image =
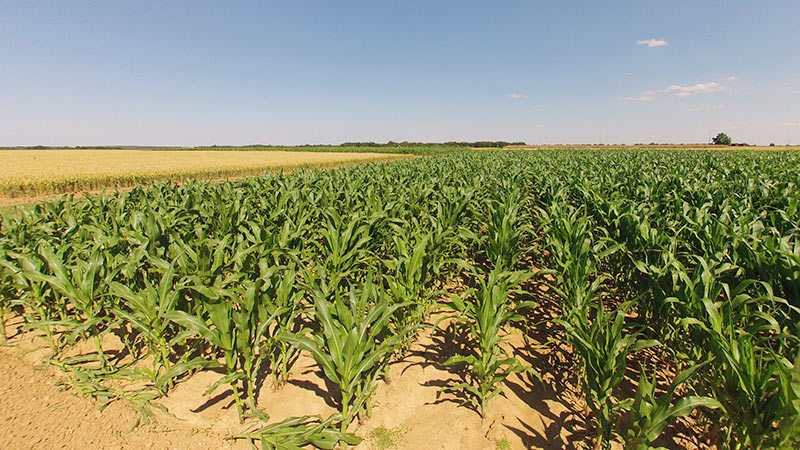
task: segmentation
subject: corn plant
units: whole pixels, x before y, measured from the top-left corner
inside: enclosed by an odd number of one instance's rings
[[[208,361],[202,357],[191,358],[192,353],[186,350],[177,355],[174,350],[186,346],[187,333],[177,333],[172,328],[168,315],[174,312],[185,293],[186,285],[175,281],[174,269],[168,264],[158,284],[154,284],[145,278],[143,289],[134,291],[129,287],[113,281],[110,286],[110,294],[118,297],[122,300],[112,308],[114,315],[129,325],[143,341],[148,355],[153,357],[152,369],[137,368],[152,384],[160,395],[164,395],[169,387],[174,383],[174,379],[192,370],[215,365],[213,361]]]
[[[748,291],[760,283],[745,280],[733,288],[717,281],[721,291],[719,298],[699,297],[704,309],[697,318],[684,318],[682,323],[702,331],[699,343],[717,359],[718,364],[713,367],[705,385],[714,398],[719,401],[728,420],[728,430],[735,438],[733,448],[787,448],[800,440],[797,424],[799,415],[796,385],[800,369],[781,354],[797,347],[798,337],[783,334],[775,317],[763,309],[763,305],[786,303],[784,299],[774,298],[768,284],[760,284],[764,291],[761,296],[752,296]]]
[[[297,282],[297,272],[294,266],[283,267],[269,266],[263,260],[259,263],[260,273],[259,280],[263,281],[261,300],[264,306],[258,310],[260,315],[272,318],[272,324],[267,326],[263,333],[265,340],[259,349],[259,359],[266,359],[276,387],[280,387],[287,382],[289,374],[289,363],[296,354],[296,349],[284,341],[278,339],[278,334],[283,331],[297,333],[302,332],[297,327],[296,323],[304,309],[301,303],[303,299],[304,292],[302,288]],[[256,370],[262,364],[260,360],[255,365]],[[269,323],[262,317],[263,323]]]
[[[493,267],[509,270],[514,270],[519,263],[522,252],[521,243],[525,235],[525,228],[523,224],[526,218],[523,211],[523,198],[522,191],[510,183],[504,183],[505,190],[500,199],[492,203],[488,226],[488,231],[485,246],[487,256]]]
[[[593,305],[594,320],[590,320],[588,310],[583,314],[572,313],[567,318],[555,320],[566,330],[566,339],[580,357],[582,369],[580,378],[584,398],[596,421],[596,449],[608,449],[614,432],[615,423],[624,405],[614,397],[614,390],[624,378],[627,368],[627,357],[633,351],[658,345],[658,341],[642,339],[639,331],[625,332],[625,316],[627,305],[622,305],[613,313],[605,312],[602,304]]]
[[[22,312],[27,328],[38,328],[46,332],[52,351],[58,351],[59,347],[53,329],[54,320],[66,319],[66,305],[52,297],[52,290],[46,281],[33,279],[27,275],[33,273],[41,273],[46,270],[44,261],[36,255],[31,255],[9,252],[6,257],[0,260],[6,283],[6,292],[13,292],[21,295],[15,302],[23,308],[27,308],[29,312]]]
[[[431,248],[432,242],[431,234],[417,231],[408,236],[400,234],[393,236],[396,253],[391,259],[382,261],[389,272],[383,276],[389,289],[388,293],[395,302],[408,305],[397,310],[395,322],[401,327],[414,326],[422,322],[432,306],[431,300],[438,292],[430,287],[438,277],[446,261]]]
[[[321,240],[318,244],[320,252],[323,258],[327,273],[330,277],[334,286],[338,286],[344,279],[358,269],[364,267],[369,255],[369,244],[371,239],[369,223],[357,216],[348,221],[333,209],[326,212],[324,227],[320,229]]]
[[[466,365],[468,369],[468,380],[445,387],[445,391],[464,391],[468,396],[468,401],[483,417],[489,401],[502,392],[502,384],[509,375],[529,370],[503,348],[505,327],[524,318],[517,312],[519,308],[533,307],[534,303],[530,301],[515,302],[509,297],[516,293],[520,293],[519,284],[530,277],[526,272],[510,272],[496,267],[486,275],[478,273],[473,268],[473,273],[478,283],[478,287],[469,289],[461,296],[455,296],[447,306],[458,313],[456,325],[460,327],[466,328],[475,342],[469,354],[452,356],[444,364],[448,366]]]
[[[254,415],[266,420],[266,416],[255,406],[255,385],[257,373],[264,355],[257,351],[262,339],[273,324],[277,311],[269,312],[262,292],[263,282],[246,282],[228,289],[203,286],[187,286],[191,290],[199,294],[203,305],[203,316],[198,316],[179,310],[168,312],[165,316],[191,333],[200,337],[215,350],[222,352],[227,374],[207,389],[209,394],[220,385],[228,384],[232,389],[240,421],[245,418],[245,406]],[[244,400],[239,381],[245,382],[246,397]]]
[[[7,252],[0,250],[0,281],[0,309],[0,344],[4,344],[7,342],[6,323],[5,315],[12,308],[12,302],[17,290],[15,287],[15,268],[8,260]]]
[[[121,318],[133,328],[145,342],[147,348],[154,357],[154,365],[159,368],[169,369],[172,350],[174,344],[169,342],[171,321],[166,317],[168,313],[175,310],[186,286],[175,282],[174,271],[171,266],[162,275],[161,279],[156,285],[145,278],[143,289],[135,291],[129,287],[117,282],[112,282],[110,286],[111,294],[118,297],[123,301],[112,310],[117,317]]]
[[[553,287],[562,300],[562,306],[567,313],[573,311],[584,312],[590,303],[597,297],[605,277],[597,273],[598,267],[602,260],[621,248],[621,244],[610,244],[606,238],[595,236],[596,229],[592,224],[590,218],[586,216],[584,211],[553,202],[547,209],[539,208],[538,212],[543,228],[546,233],[546,244],[557,267],[557,282]]]
[[[47,283],[56,295],[63,297],[70,305],[69,314],[65,319],[40,323],[40,326],[59,326],[69,331],[68,342],[74,342],[81,336],[86,336],[92,339],[97,351],[96,358],[104,368],[107,362],[101,343],[101,335],[105,330],[111,315],[106,300],[109,283],[115,276],[114,269],[107,266],[103,253],[97,249],[88,255],[85,261],[77,261],[71,265],[65,265],[60,257],[49,248],[41,247],[39,255],[47,264],[47,273],[29,267],[26,276],[32,280]]]
[[[229,439],[245,439],[255,448],[255,441],[259,441],[263,450],[291,450],[305,448],[310,445],[323,450],[333,450],[342,444],[357,445],[363,440],[352,434],[338,430],[336,425],[343,420],[341,414],[335,414],[324,420],[319,416],[313,416],[291,417],[280,422],[263,426],[238,434],[232,435]]]
[[[362,417],[370,412],[370,398],[375,389],[377,380],[383,373],[390,357],[401,346],[406,329],[396,330],[391,327],[391,320],[395,311],[407,305],[391,302],[383,291],[369,280],[360,289],[351,287],[346,295],[320,287],[314,294],[314,304],[315,320],[321,329],[311,336],[282,332],[277,337],[304,351],[310,352],[328,380],[336,384],[340,389],[342,398],[339,406],[342,414],[341,431],[345,431],[351,422],[357,417]]]
[[[678,374],[662,395],[656,397],[657,379],[649,380],[643,366],[640,371],[640,378],[634,396],[631,400],[629,410],[631,418],[631,424],[624,436],[626,449],[635,450],[652,450],[652,444],[663,432],[674,418],[681,417],[688,415],[698,408],[714,409],[723,407],[720,403],[710,397],[694,396],[684,396],[674,401],[676,390],[683,386],[695,375],[698,370],[713,361],[709,360],[703,363],[692,366]]]

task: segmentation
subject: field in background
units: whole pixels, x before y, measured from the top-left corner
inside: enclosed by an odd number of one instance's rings
[[[446,143],[442,144],[405,143],[391,144],[361,143],[357,145],[349,145],[345,144],[336,146],[322,145],[287,146],[268,146],[260,145],[238,146],[219,146],[184,148],[153,148],[154,151],[193,151],[197,150],[220,151],[277,151],[300,152],[361,153],[381,153],[427,155],[445,154],[467,149],[470,145],[458,145]]]
[[[278,169],[335,166],[340,164],[392,159],[402,157],[398,154],[366,152],[346,152],[330,153],[315,151],[246,151],[166,150],[162,151],[113,149],[109,150],[48,149],[44,150],[0,150],[0,197],[15,198],[115,187],[131,186],[138,183],[160,180],[182,180],[189,177],[207,179],[253,175]]]

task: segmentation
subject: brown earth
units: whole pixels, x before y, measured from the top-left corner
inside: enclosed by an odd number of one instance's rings
[[[508,350],[543,374],[541,382],[531,372],[510,376],[503,388],[503,394],[492,400],[483,420],[475,410],[462,405],[458,396],[441,392],[443,386],[460,380],[459,374],[441,364],[461,347],[462,341],[447,319],[438,325],[423,331],[404,359],[391,363],[374,396],[371,417],[352,427],[351,431],[367,439],[355,449],[362,450],[385,448],[408,449],[576,449],[591,447],[591,434],[585,427],[589,423],[574,375],[574,363],[567,349],[547,341],[555,333],[547,322],[523,333],[518,331],[508,336]],[[246,430],[248,425],[239,423],[230,389],[222,387],[206,397],[202,392],[220,377],[219,373],[209,370],[199,372],[177,385],[161,403],[171,415],[157,414],[157,422],[137,425],[141,417],[134,409],[122,402],[112,403],[101,412],[96,402],[63,388],[59,383],[68,376],[46,362],[50,351],[43,336],[34,332],[21,332],[21,319],[9,317],[8,329],[9,343],[0,347],[0,449],[92,448],[103,449],[139,449],[250,448],[246,442],[225,440],[228,435]],[[259,393],[258,404],[276,422],[292,416],[319,414],[325,417],[336,411],[334,399],[314,361],[302,354],[292,367],[288,384],[276,391],[267,379]],[[659,444],[670,449],[699,448],[698,440],[686,421],[671,428]],[[387,431],[394,437],[394,447],[380,447],[376,436]]]

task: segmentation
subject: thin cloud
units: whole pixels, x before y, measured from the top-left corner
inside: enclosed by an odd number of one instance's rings
[[[543,124],[536,124],[536,128],[543,128]]]
[[[732,75],[732,76],[727,77],[726,80],[729,81],[733,81],[737,80],[737,77]]]
[[[694,94],[703,93],[710,93],[719,91],[724,89],[720,83],[716,82],[709,82],[707,83],[701,83],[689,86],[677,85],[671,85],[664,90],[665,93],[672,94],[678,97],[686,97]]]
[[[526,99],[528,95],[517,93],[518,92],[514,92],[510,94],[509,97],[513,99]]]
[[[642,95],[638,96],[633,96],[623,97],[622,100],[632,102],[645,102],[654,101],[656,97],[655,96],[655,92],[648,90],[643,93]]]
[[[665,46],[669,44],[666,40],[662,39],[651,38],[651,39],[636,41],[637,45],[645,45],[650,48]]]
[[[698,112],[702,111],[702,107],[691,107],[686,109],[686,112]]]
[[[623,97],[624,102],[625,101],[634,102],[645,102],[654,101],[656,97],[652,96],[642,95],[643,96],[639,96],[633,97],[634,96]]]

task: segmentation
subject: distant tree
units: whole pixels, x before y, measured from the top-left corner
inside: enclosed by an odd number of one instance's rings
[[[712,142],[715,145],[731,145],[732,141],[730,137],[726,134],[724,133],[718,133],[714,138]]]

